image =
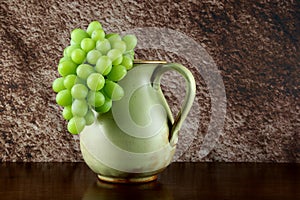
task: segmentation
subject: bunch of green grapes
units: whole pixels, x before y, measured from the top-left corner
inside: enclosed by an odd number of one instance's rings
[[[64,49],[63,56],[59,61],[58,72],[62,76],[53,81],[52,89],[57,93],[56,98],[57,104],[64,107],[62,115],[68,122],[68,131],[73,134],[77,134],[81,132],[86,125],[90,125],[94,122],[95,118],[93,110],[99,113],[106,113],[111,109],[112,101],[120,100],[124,94],[122,87],[117,82],[126,76],[127,71],[133,67],[134,49],[137,43],[137,38],[133,35],[126,35],[122,37],[118,34],[114,33],[109,34],[105,34],[101,24],[97,21],[92,21],[86,30],[80,29],[76,29],[71,32],[71,40],[70,45]]]

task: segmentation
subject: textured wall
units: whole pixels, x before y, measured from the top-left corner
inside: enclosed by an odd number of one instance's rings
[[[51,83],[58,75],[56,66],[64,48],[69,42],[70,31],[76,27],[85,28],[91,20],[100,20],[107,32],[119,32],[139,27],[150,27],[169,28],[184,34],[203,46],[217,65],[225,86],[227,107],[223,133],[213,150],[205,158],[198,155],[209,125],[212,112],[210,94],[205,81],[197,72],[193,63],[177,54],[162,50],[138,49],[136,57],[142,59],[161,59],[184,64],[194,73],[197,83],[197,97],[192,111],[183,129],[175,159],[182,161],[244,161],[267,162],[300,162],[300,133],[299,76],[300,72],[299,37],[299,1],[244,1],[215,1],[211,0],[197,1],[115,1],[111,3],[100,1],[41,1],[1,0],[0,7],[0,155],[0,161],[80,161],[79,138],[66,133],[66,123],[61,116],[61,109],[55,104],[55,95],[51,89]],[[178,108],[183,96],[181,82],[177,75],[170,74],[163,80],[167,98],[175,112]]]

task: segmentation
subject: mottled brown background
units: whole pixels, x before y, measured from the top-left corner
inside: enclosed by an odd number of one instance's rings
[[[70,31],[76,27],[85,28],[91,20],[100,20],[107,32],[119,32],[138,27],[164,27],[179,31],[192,38],[204,47],[218,66],[224,82],[227,100],[227,111],[223,134],[213,151],[206,157],[200,158],[197,153],[200,148],[202,136],[206,134],[210,113],[210,98],[205,82],[195,74],[197,82],[197,101],[200,105],[200,115],[191,115],[189,119],[200,119],[201,122],[191,144],[183,155],[179,156],[178,161],[233,161],[276,162],[300,162],[300,133],[299,76],[300,72],[299,37],[299,1],[221,1],[215,0],[193,1],[94,1],[50,1],[36,0],[31,1],[13,0],[0,0],[0,7],[0,125],[0,161],[82,161],[78,137],[74,137],[66,132],[66,124],[61,115],[61,109],[55,103],[55,95],[51,89],[51,83],[58,75],[56,66],[64,48],[69,42]],[[159,50],[137,50],[137,58],[146,59],[164,59],[169,61],[183,63],[195,73],[192,63],[177,55]],[[168,99],[174,107],[178,106],[176,88],[166,89]],[[188,144],[183,140],[179,144],[179,149]],[[187,127],[186,131],[195,127]]]

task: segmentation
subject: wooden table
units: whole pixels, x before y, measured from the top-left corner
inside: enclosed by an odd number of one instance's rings
[[[158,180],[145,184],[122,185],[114,184],[110,184],[98,181],[95,174],[83,163],[0,163],[0,199],[7,199],[11,200],[24,199],[40,199],[44,200],[51,199],[55,200],[60,199],[79,199],[90,200],[99,199],[103,200],[144,199],[154,200],[158,199],[169,200],[184,199],[182,200],[221,199],[276,199],[285,200],[290,199],[295,200],[300,199],[300,164],[269,164],[247,163],[172,163],[164,172],[160,174]]]

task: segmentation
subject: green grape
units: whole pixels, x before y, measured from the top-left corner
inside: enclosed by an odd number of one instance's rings
[[[105,76],[110,73],[111,69],[112,69],[112,65],[110,65],[103,71],[103,75],[105,75]]]
[[[71,94],[73,98],[78,99],[83,99],[87,96],[88,92],[88,88],[85,85],[81,84],[76,84],[72,87],[71,92]]]
[[[126,67],[125,67],[122,65],[116,65],[118,66],[113,66],[110,72],[107,76],[107,78],[113,81],[119,81],[124,78],[127,73]]]
[[[112,81],[106,80],[106,82],[103,91],[104,89],[105,94],[113,101],[116,101],[121,99],[124,95],[124,91],[122,87],[118,84]]]
[[[111,44],[115,43],[117,41],[121,41],[122,40],[119,34],[115,33],[111,33],[106,35],[106,39],[108,39],[110,43]]]
[[[105,102],[102,106],[98,107],[95,107],[95,111],[99,113],[105,113],[107,112],[111,109],[112,105],[112,100],[108,98],[105,98]]]
[[[87,113],[84,118],[85,118],[86,124],[86,125],[90,125],[94,123],[95,119],[95,117],[93,111],[89,109]]]
[[[71,57],[72,61],[77,64],[79,64],[83,63],[86,57],[86,53],[81,49],[74,49],[72,52]]]
[[[125,70],[130,70],[133,66],[133,60],[128,56],[123,56],[123,59],[121,65],[122,65],[127,69]]]
[[[94,73],[94,69],[91,65],[87,64],[82,64],[78,66],[76,72],[78,77],[84,80],[86,80],[90,74]]]
[[[122,52],[118,49],[111,49],[107,54],[107,55],[110,59],[111,60],[113,65],[117,65],[121,63],[122,61]]]
[[[52,84],[52,88],[55,92],[59,92],[65,89],[66,89],[64,85],[64,78],[62,77],[55,79]]]
[[[67,51],[70,46],[66,47],[63,51],[63,55],[64,57],[68,57],[67,52]]]
[[[72,44],[80,44],[81,42],[84,38],[88,38],[89,37],[88,33],[81,29],[74,29],[71,33],[71,38]]]
[[[121,51],[123,54],[126,50],[126,43],[123,41],[116,41],[111,44],[112,48],[113,49],[117,49]]]
[[[95,29],[92,33],[91,38],[95,41],[103,41],[105,38],[105,34],[104,30],[100,29],[96,30]]]
[[[61,62],[58,66],[58,71],[60,75],[64,77],[65,76],[69,75],[70,74],[74,74],[76,73],[76,69],[77,65],[73,62],[69,60],[68,60]]]
[[[75,41],[71,39],[70,44],[71,45],[78,45]]]
[[[87,85],[91,90],[96,91],[97,91],[103,88],[104,84],[105,84],[105,80],[103,76],[99,73],[92,73],[92,75],[91,73],[87,79]]]
[[[64,107],[62,115],[63,115],[64,119],[69,120],[73,117],[73,115],[71,109],[71,105]]]
[[[88,106],[85,100],[81,100],[75,99],[72,104],[71,108],[73,116],[77,116],[81,117],[85,116],[88,110]]]
[[[125,52],[124,55],[125,56],[129,57],[130,58],[133,60],[134,60],[134,50],[130,50],[130,51]]]
[[[71,54],[74,49],[80,48],[80,45],[76,44],[74,45],[72,45],[65,48],[64,53],[64,57],[71,57]]]
[[[85,118],[84,117],[80,117],[74,116],[76,117],[71,118],[69,122],[68,123],[67,127],[68,131],[72,134],[79,134],[84,128],[86,124]]]
[[[77,76],[74,74],[70,74],[72,75],[68,75],[64,78],[64,82],[63,83],[65,88],[69,89],[70,91],[71,89],[76,82]]]
[[[63,57],[59,60],[59,64],[65,61],[73,61],[68,57]]]
[[[87,98],[87,101],[89,105],[94,107],[98,107],[102,106],[105,102],[105,96],[99,91],[95,92],[93,91],[89,91]]]
[[[88,52],[94,49],[96,45],[94,40],[93,40],[90,38],[85,38],[81,41],[81,45],[80,45],[82,50],[85,50],[83,51]]]
[[[120,65],[122,63],[123,57],[124,56],[121,56],[119,57],[111,63],[116,66],[116,65]]]
[[[112,68],[112,61],[106,56],[101,56],[97,61],[96,63],[95,70],[103,75],[107,75],[110,71]]]
[[[63,90],[57,93],[56,97],[56,101],[58,105],[63,106],[67,106],[72,104],[72,96],[70,91],[66,89],[64,90]]]
[[[102,54],[102,55],[106,55],[109,50],[111,50],[111,46],[109,41],[106,39],[102,40],[104,41],[98,41],[96,45],[96,49],[100,51]]]
[[[102,26],[100,22],[96,21],[92,21],[88,26],[87,31],[87,33],[91,36],[93,32],[94,31],[100,29],[102,29]]]
[[[98,59],[102,56],[101,52],[97,50],[92,50],[88,52],[87,57],[87,62],[88,62],[93,65],[94,65],[96,64]]]
[[[132,50],[136,47],[137,43],[137,39],[135,35],[132,35],[130,34],[125,36],[121,39],[126,43],[126,49],[127,51]]]
[[[82,79],[77,76],[75,84],[81,84],[85,85],[86,84],[86,80]]]
[[[106,34],[105,38],[108,38],[114,35],[119,35],[116,33],[108,33],[110,34]]]

